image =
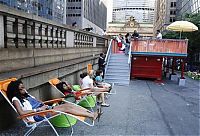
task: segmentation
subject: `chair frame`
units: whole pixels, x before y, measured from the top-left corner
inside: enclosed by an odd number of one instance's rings
[[[52,82],[52,80],[58,80],[60,82],[62,81],[57,78],[52,78],[54,79],[51,79],[48,81],[50,85],[52,85],[64,98],[65,96]],[[90,108],[93,113],[94,111],[90,104],[86,98],[87,97],[83,97],[82,101],[83,100],[85,100],[91,108]],[[87,89],[82,89],[78,91],[85,92],[83,91],[88,90],[91,88],[85,88]],[[81,102],[81,101],[81,100],[76,103],[77,104]],[[95,101],[93,97],[91,98]],[[71,89],[74,91],[72,88]]]
[[[17,80],[16,78],[10,78],[12,79],[8,79],[1,81],[0,82],[0,94],[2,94],[5,99],[13,109],[19,116],[18,115],[18,119],[20,119],[25,123],[26,127],[31,128],[23,135],[27,136],[31,134],[35,129],[37,127],[42,123],[45,122],[47,122],[51,127],[57,136],[59,136],[59,135],[55,128],[51,123],[49,120],[52,118],[56,117],[62,114],[70,116],[75,118],[80,121],[89,126],[94,126],[94,119],[91,124],[85,121],[84,121],[86,117],[77,116],[72,114],[66,113],[61,111],[53,110],[48,110],[36,112],[25,114],[20,116],[15,108],[6,95],[6,91],[8,90],[4,90],[3,85],[6,83]],[[64,100],[64,98],[57,98],[59,99],[55,99],[43,102],[45,104],[56,103],[61,102],[70,103],[76,106],[78,106],[82,108],[84,108],[80,106],[75,104]],[[44,119],[43,120],[38,122],[32,122],[24,120],[28,117],[34,116],[36,116],[34,115],[39,115],[44,117]],[[70,125],[71,129],[71,136],[73,135],[73,128],[68,118],[66,117],[67,120]],[[57,113],[57,114],[48,118],[45,116],[49,113]]]

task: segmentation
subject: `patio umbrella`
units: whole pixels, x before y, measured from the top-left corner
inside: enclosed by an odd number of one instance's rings
[[[199,30],[198,29],[198,27],[192,23],[188,21],[176,21],[172,23],[168,26],[167,27],[166,29],[168,30],[180,32],[180,40],[181,38],[181,33],[184,32],[191,32]]]

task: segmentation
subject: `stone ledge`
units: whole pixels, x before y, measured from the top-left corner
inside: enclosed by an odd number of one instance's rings
[[[62,68],[72,65],[91,60],[94,60],[98,58],[98,56],[94,56],[96,57],[79,58],[67,61],[60,62],[56,63],[43,65],[35,67],[29,68],[27,68],[23,69],[10,72],[1,73],[0,75],[0,79],[2,80],[13,77],[19,78],[23,78],[28,77],[39,74],[51,71]]]

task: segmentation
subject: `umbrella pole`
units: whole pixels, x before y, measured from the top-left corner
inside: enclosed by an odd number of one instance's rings
[[[182,32],[180,30],[180,40],[181,38],[181,34]]]

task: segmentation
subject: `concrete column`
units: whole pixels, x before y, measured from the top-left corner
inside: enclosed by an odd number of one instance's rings
[[[66,34],[66,47],[74,47],[74,32],[72,31],[67,31]]]
[[[4,48],[4,22],[3,17],[4,16],[0,15],[0,48]]]
[[[96,47],[96,43],[97,39],[96,37],[93,37],[93,47]]]

